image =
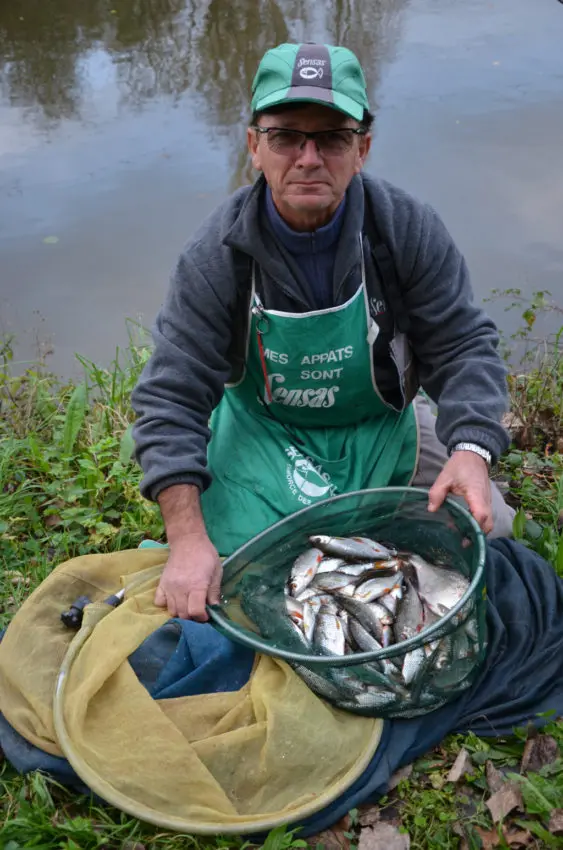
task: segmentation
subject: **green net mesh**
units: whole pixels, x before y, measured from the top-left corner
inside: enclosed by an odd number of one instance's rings
[[[339,707],[362,715],[385,717],[412,717],[429,712],[460,696],[473,683],[484,657],[486,646],[484,565],[485,559],[484,537],[468,511],[449,499],[436,514],[427,512],[428,491],[411,488],[388,488],[341,495],[294,514],[263,532],[225,561],[221,604],[210,609],[215,626],[233,639],[266,654],[287,660],[314,692]],[[465,578],[463,595],[445,614],[434,617],[413,636],[374,651],[360,651],[357,645],[342,655],[331,654],[321,647],[306,644],[287,614],[287,584],[295,559],[310,546],[309,536],[315,534],[344,537],[369,537],[400,552],[419,555],[434,567],[457,572]]]

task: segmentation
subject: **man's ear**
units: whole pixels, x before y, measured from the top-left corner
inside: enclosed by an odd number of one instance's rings
[[[365,135],[359,137],[358,153],[356,173],[360,172],[366,161],[371,148],[372,137],[371,133],[366,133]]]
[[[259,135],[256,131],[249,127],[247,130],[247,143],[251,158],[253,168],[257,171],[262,171],[259,150]]]

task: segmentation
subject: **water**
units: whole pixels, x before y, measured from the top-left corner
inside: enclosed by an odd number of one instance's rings
[[[38,341],[51,350],[50,365],[62,375],[76,372],[74,351],[106,364],[126,338],[126,316],[150,325],[161,301],[179,249],[208,212],[235,187],[251,179],[244,146],[250,84],[260,57],[269,46],[288,40],[326,40],[354,48],[364,66],[377,119],[375,145],[367,167],[436,206],[468,259],[477,298],[484,299],[493,287],[519,287],[528,293],[540,288],[563,294],[563,58],[563,5],[555,0],[352,0],[44,0],[13,0],[0,6],[0,333],[16,334],[18,358],[32,358]],[[500,304],[487,306],[502,327],[510,327]]]

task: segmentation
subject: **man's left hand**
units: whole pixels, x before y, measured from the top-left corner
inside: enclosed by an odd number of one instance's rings
[[[456,451],[451,456],[429,492],[429,511],[434,512],[441,506],[448,493],[463,497],[466,501],[473,516],[486,535],[493,530],[492,498],[487,463],[477,454],[470,451]]]

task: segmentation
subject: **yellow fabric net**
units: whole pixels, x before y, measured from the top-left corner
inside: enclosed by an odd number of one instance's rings
[[[355,716],[334,708],[315,696],[287,664],[265,656],[257,656],[249,682],[238,691],[155,701],[135,676],[127,658],[153,631],[165,623],[169,615],[152,604],[159,573],[167,558],[167,550],[149,549],[79,557],[60,565],[33,593],[13,619],[0,646],[0,709],[10,724],[31,743],[52,755],[65,755],[83,780],[106,800],[146,820],[175,829],[196,832],[249,832],[299,820],[327,806],[361,775],[377,748],[383,724],[380,720]],[[61,623],[60,615],[80,594],[99,601],[125,586],[126,600],[115,611],[97,603],[86,608],[83,628],[78,638]],[[64,679],[61,718],[65,734],[56,737],[53,709],[54,692]],[[65,677],[58,675],[72,640],[75,655]]]

